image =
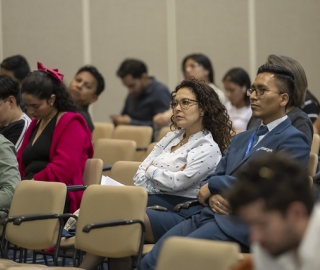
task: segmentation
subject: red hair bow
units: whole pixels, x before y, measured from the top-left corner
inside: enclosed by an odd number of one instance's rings
[[[42,70],[46,72],[46,73],[50,75],[61,83],[63,81],[64,75],[58,72],[58,69],[54,69],[46,68],[42,63],[38,62],[37,63],[38,70]]]

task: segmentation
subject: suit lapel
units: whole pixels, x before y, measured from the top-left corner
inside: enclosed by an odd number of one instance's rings
[[[283,131],[291,125],[291,121],[288,118],[285,120],[269,132],[257,145],[252,148],[248,155],[245,156],[245,152],[247,148],[242,148],[244,149],[243,158],[230,172],[229,174],[231,175],[236,170],[252,156],[256,151],[259,147],[264,146],[268,146],[270,143],[271,142],[275,141],[274,135],[275,136],[282,133]],[[248,141],[246,145],[248,145],[248,144],[250,137],[249,137]],[[273,145],[275,144],[270,144]]]

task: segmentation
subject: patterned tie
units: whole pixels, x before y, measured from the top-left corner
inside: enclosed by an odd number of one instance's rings
[[[254,136],[252,145],[251,149],[255,146],[258,141],[260,136],[264,135],[269,131],[267,126],[265,125],[261,126],[260,126],[258,130],[256,132]]]

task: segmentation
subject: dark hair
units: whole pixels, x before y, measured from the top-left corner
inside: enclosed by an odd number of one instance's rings
[[[218,145],[222,154],[224,155],[226,150],[230,143],[232,136],[234,132],[232,128],[232,123],[229,118],[229,116],[225,107],[220,101],[218,96],[214,90],[207,84],[203,81],[200,81],[194,78],[192,78],[187,80],[183,80],[174,90],[171,95],[173,101],[178,91],[182,88],[186,88],[190,89],[195,96],[198,103],[199,108],[202,108],[204,112],[202,123],[204,128],[211,132],[212,136],[214,140]],[[170,129],[176,129],[177,127],[174,121],[174,115],[170,118],[172,123]]]
[[[308,85],[306,75],[304,70],[302,66],[295,60],[289,57],[285,56],[273,55],[273,54],[268,56],[267,61],[266,63],[269,64],[276,65],[284,67],[288,69],[294,74],[295,90],[291,101],[290,106],[299,107],[303,106],[305,101],[306,89],[307,91]]]
[[[200,65],[209,72],[208,76],[209,82],[214,83],[215,83],[214,76],[214,71],[213,67],[209,58],[203,54],[202,54],[196,53],[198,54],[192,54],[188,55],[183,59],[182,64],[182,71],[184,74],[185,70],[185,65],[188,59],[191,59],[198,63]]]
[[[14,55],[3,60],[0,66],[2,68],[13,72],[15,78],[20,82],[29,74],[30,70],[30,69],[29,65],[27,61],[23,56],[19,55]]]
[[[222,80],[223,82],[228,81],[232,82],[240,86],[241,87],[245,87],[247,91],[251,86],[251,82],[248,74],[244,69],[240,68],[232,68],[225,74]],[[248,106],[250,103],[250,99],[245,90],[243,97],[244,95],[245,104]]]
[[[19,107],[21,100],[20,87],[19,82],[15,79],[9,76],[5,75],[0,75],[0,99],[4,100],[10,96],[12,96],[16,99],[16,103]]]
[[[147,73],[147,67],[142,61],[134,59],[126,59],[126,60],[122,62],[117,72],[117,76],[121,78],[123,78],[127,76],[127,75],[131,75],[134,78],[141,78],[142,74]]]
[[[270,154],[265,154],[251,161],[240,168],[237,174],[237,181],[233,188],[226,193],[226,196],[233,212],[237,213],[241,207],[245,206],[258,200],[264,200],[266,210],[275,210],[279,211],[283,214],[285,214],[290,204],[295,201],[300,201],[305,205],[309,215],[312,210],[314,202],[312,191],[309,180],[308,174],[306,168],[291,158],[288,154],[280,153],[272,153]]]
[[[51,76],[44,71],[35,71],[30,73],[23,81],[21,87],[21,92],[32,95],[36,97],[41,100],[49,100],[53,93],[56,97],[54,105],[60,112],[73,112],[78,111],[77,107],[67,91],[65,84],[60,82],[56,79]]]
[[[283,93],[287,93],[289,96],[289,100],[287,105],[285,106],[287,107],[291,106],[292,100],[295,90],[294,76],[292,72],[288,69],[284,67],[275,65],[267,64],[263,64],[265,65],[260,66],[258,70],[257,74],[264,73],[270,73],[274,74],[274,77],[275,83],[279,91]]]
[[[95,94],[98,96],[102,93],[105,87],[105,82],[103,77],[96,67],[95,67],[91,65],[87,65],[82,67],[77,71],[76,75],[83,72],[89,72],[97,81],[97,86]]]

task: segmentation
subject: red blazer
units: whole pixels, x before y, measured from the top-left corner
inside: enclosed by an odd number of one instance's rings
[[[34,175],[34,179],[40,181],[45,181],[60,182],[64,183],[68,186],[73,185],[84,185],[82,176],[87,158],[93,158],[93,146],[91,140],[91,133],[83,117],[79,113],[67,112],[62,115],[55,128],[53,134],[49,157],[50,161],[47,167]],[[25,168],[22,162],[22,154],[28,143],[29,143],[32,132],[36,126],[37,120],[34,119],[26,132],[22,145],[19,150],[17,155],[21,177],[23,180],[25,172]],[[68,196],[70,199],[70,211],[73,212],[79,208],[83,193],[84,192],[68,192]]]

